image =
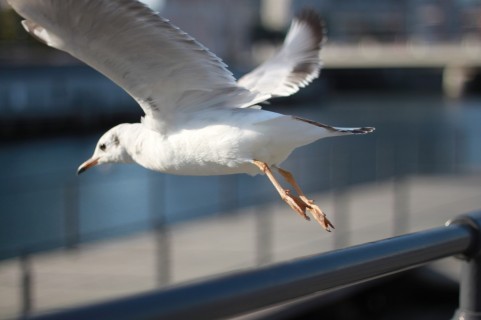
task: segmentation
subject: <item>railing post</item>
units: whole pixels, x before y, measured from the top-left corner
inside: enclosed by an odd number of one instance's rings
[[[344,226],[344,230],[348,230],[351,221],[350,214],[350,200],[346,188],[352,183],[351,166],[351,153],[344,148],[340,149],[335,147],[331,147],[330,152],[331,157],[330,158],[330,185],[334,190],[334,203],[333,214],[334,225],[340,225]],[[333,247],[336,249],[347,247],[350,243],[350,233],[339,230],[334,232]]]
[[[404,234],[409,231],[409,201],[410,203],[409,194],[409,188],[407,178],[407,176],[397,175],[394,179],[394,184],[393,191],[394,195],[393,208],[394,213],[393,222],[393,235],[396,236]]]
[[[224,213],[232,211],[237,210],[239,206],[238,185],[238,177],[235,175],[226,175],[222,176],[219,176],[219,195],[218,193],[219,212]]]
[[[158,221],[154,223],[154,231],[156,244],[157,282],[160,287],[167,285],[171,279],[171,273],[172,269],[171,262],[171,258],[172,252],[170,234],[167,226],[166,226],[164,221]]]
[[[31,261],[30,256],[28,252],[23,252],[20,256],[20,262],[21,276],[20,280],[21,284],[21,303],[22,307],[21,308],[22,316],[25,317],[29,316],[33,308],[33,300],[32,295],[33,297],[32,283],[33,281]]]
[[[481,212],[461,216],[447,223],[448,225],[454,223],[465,225],[471,229],[473,241],[470,249],[464,255],[459,258],[463,260],[461,274],[460,285],[459,307],[454,315],[453,320],[481,320],[481,234]]]
[[[151,226],[154,232],[156,248],[156,259],[157,279],[157,283],[159,287],[165,286],[170,282],[172,274],[172,263],[171,258],[172,252],[172,244],[169,229],[167,225],[165,188],[166,182],[165,176],[161,176],[153,175],[150,179],[149,190],[151,217]]]
[[[476,255],[478,256],[462,262],[462,270],[460,282],[460,304],[458,309],[454,316],[454,320],[481,320],[481,255]]]
[[[80,224],[79,201],[79,190],[78,183],[73,181],[69,181],[65,186],[65,192],[64,196],[65,202],[64,215],[65,245],[67,249],[77,249],[80,241]]]
[[[262,206],[257,206],[255,214],[256,218],[255,224],[256,240],[256,266],[263,266],[268,264],[272,261],[273,249],[273,244],[272,233],[273,225],[272,216],[269,208],[265,205],[260,205]]]

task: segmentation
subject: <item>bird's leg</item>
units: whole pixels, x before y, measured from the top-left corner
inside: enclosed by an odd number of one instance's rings
[[[254,160],[253,163],[264,173],[265,173],[278,192],[281,198],[296,212],[302,217],[307,220],[311,220],[310,219],[305,212],[309,207],[305,202],[298,197],[294,195],[292,195],[290,191],[283,188],[274,176],[269,166],[265,163],[260,161]]]
[[[288,183],[292,186],[299,196],[300,199],[307,204],[307,209],[319,223],[326,231],[331,231],[331,228],[334,229],[333,225],[327,218],[324,212],[316,205],[315,205],[313,200],[308,199],[299,186],[290,172],[285,170],[278,167],[275,167]]]

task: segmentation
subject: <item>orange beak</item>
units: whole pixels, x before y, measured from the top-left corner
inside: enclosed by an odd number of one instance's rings
[[[80,165],[77,171],[77,175],[79,175],[88,169],[98,164],[99,158],[93,158],[86,161]]]

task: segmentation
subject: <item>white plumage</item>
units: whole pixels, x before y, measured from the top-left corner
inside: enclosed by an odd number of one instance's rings
[[[277,167],[294,149],[325,137],[347,134],[372,132],[373,128],[337,128],[300,118],[262,110],[256,105],[274,96],[287,96],[296,92],[318,76],[321,64],[319,53],[324,37],[324,32],[319,17],[309,10],[295,18],[283,45],[277,54],[237,82],[220,59],[191,37],[136,0],[8,0],[12,7],[26,19],[22,23],[26,30],[45,44],[67,52],[101,72],[127,91],[139,104],[145,113],[141,123],[117,125],[101,137],[91,158],[79,167],[79,173],[97,164],[135,162],[149,169],[173,174],[192,175],[213,175],[242,173],[255,174],[265,172],[281,196],[296,212],[307,219],[306,208],[328,231],[332,225],[321,210],[304,195],[290,173]],[[277,168],[279,172],[294,188],[298,196],[282,188],[271,172],[271,167]]]

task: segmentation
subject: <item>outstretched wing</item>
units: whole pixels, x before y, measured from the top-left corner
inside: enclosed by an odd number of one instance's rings
[[[239,85],[251,90],[275,96],[288,96],[293,94],[316,78],[318,77],[322,63],[320,57],[320,51],[325,37],[325,33],[321,19],[313,10],[305,10],[295,17],[292,23],[282,46],[276,54],[255,69],[238,80]]]
[[[182,122],[182,114],[190,110],[219,106],[244,107],[265,99],[247,89],[238,86],[234,78],[220,59],[191,37],[139,2],[134,0],[8,0],[11,6],[26,20],[22,23],[25,29],[41,41],[48,45],[67,52],[98,70],[127,91],[140,105],[146,114],[146,124],[163,131],[174,123]]]

